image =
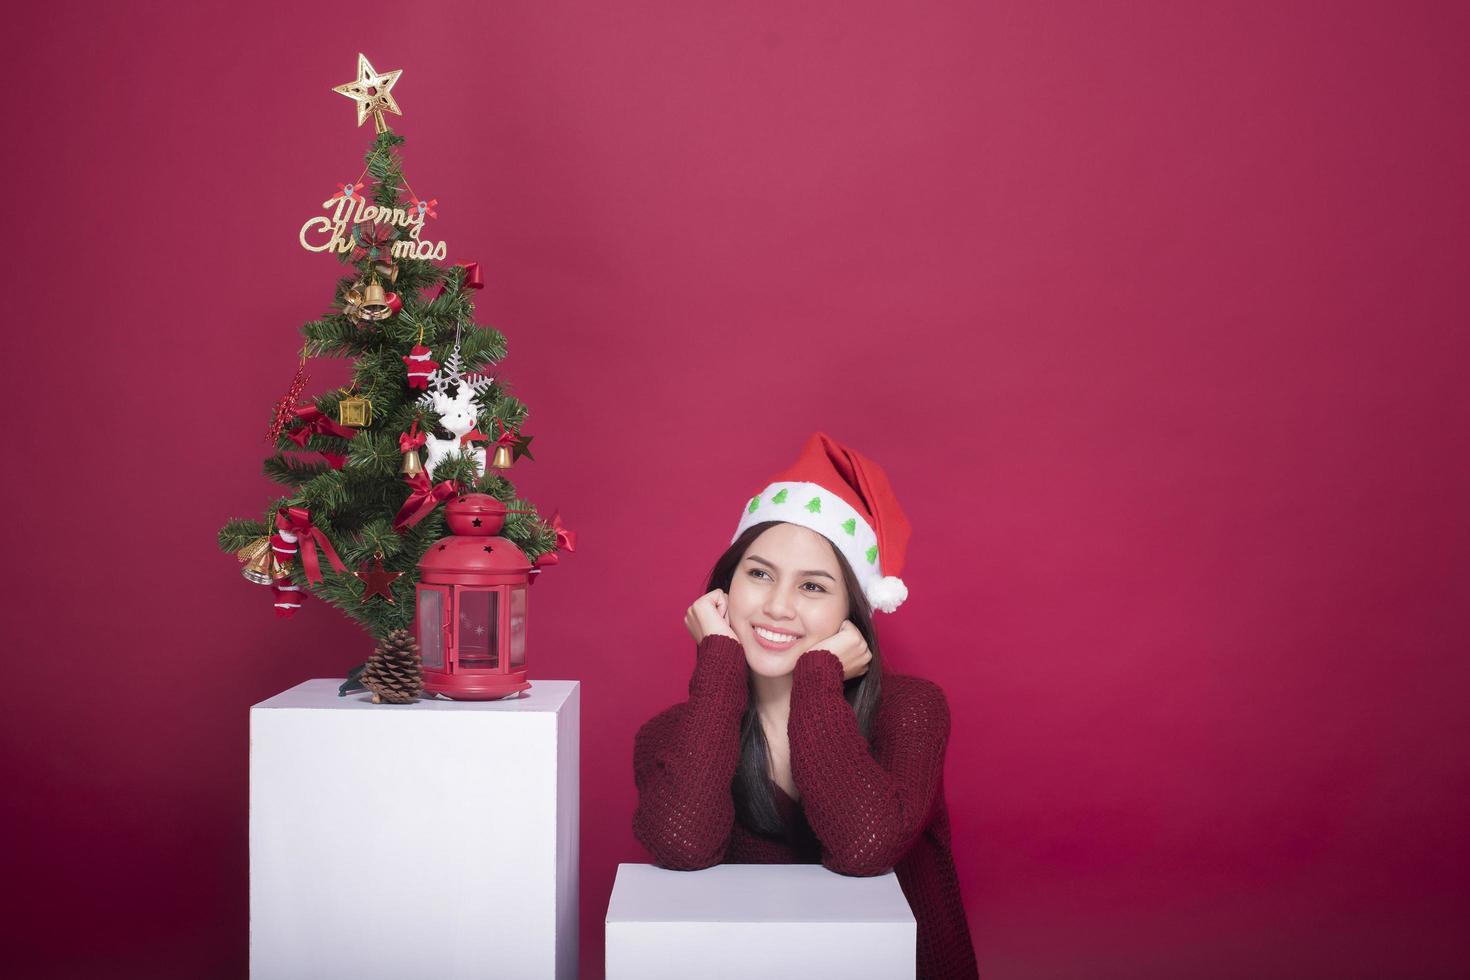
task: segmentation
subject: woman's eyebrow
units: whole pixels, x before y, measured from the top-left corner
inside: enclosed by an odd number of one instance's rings
[[[831,574],[821,570],[804,570],[798,573],[800,576],[821,577],[825,577],[835,582],[835,578]],[[747,560],[756,562],[773,570],[778,570],[776,566],[762,558],[752,555],[747,555]]]

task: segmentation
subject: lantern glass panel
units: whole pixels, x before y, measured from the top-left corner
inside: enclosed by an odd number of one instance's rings
[[[460,669],[499,669],[499,592],[492,590],[460,590],[459,605],[457,658]]]
[[[509,629],[510,667],[515,668],[524,666],[525,660],[526,604],[526,588],[511,589],[509,596]]]
[[[439,590],[421,589],[417,593],[418,640],[420,647],[423,667],[443,670],[444,665],[443,620],[445,593]]]

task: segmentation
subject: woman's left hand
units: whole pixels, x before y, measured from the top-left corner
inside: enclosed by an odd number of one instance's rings
[[[872,655],[862,634],[850,621],[844,621],[837,633],[825,640],[812,645],[809,650],[825,650],[830,652],[841,661],[844,672],[844,680],[849,680],[862,675],[867,671]]]

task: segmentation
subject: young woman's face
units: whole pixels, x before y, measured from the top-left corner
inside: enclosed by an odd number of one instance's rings
[[[790,674],[802,653],[835,634],[849,613],[848,597],[838,559],[826,538],[799,525],[781,523],[765,531],[751,542],[736,568],[728,593],[728,620],[743,646],[749,668],[757,674],[773,678]]]

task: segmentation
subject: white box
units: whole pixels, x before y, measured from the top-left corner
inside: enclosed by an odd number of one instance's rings
[[[812,864],[762,865],[726,864],[695,872],[674,871],[643,864],[620,864],[606,916],[606,980],[686,980],[690,978],[840,978],[846,980],[914,978],[916,963],[916,922],[894,874],[849,878]]]
[[[365,693],[338,698],[339,679],[309,680],[250,709],[250,976],[256,980],[280,978],[554,978],[573,980],[577,975],[578,905],[579,683],[537,680],[520,699],[495,702],[425,700],[409,705],[373,705]]]

